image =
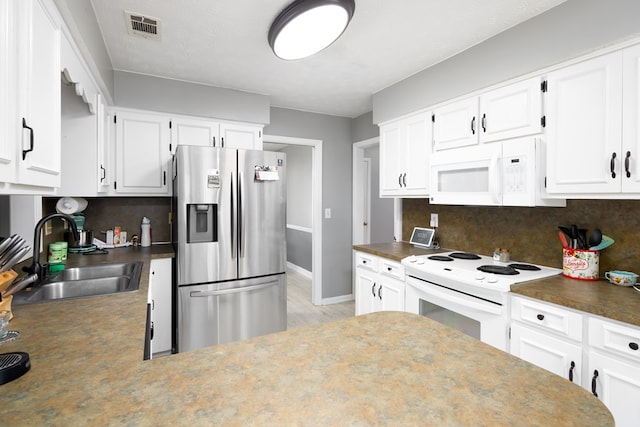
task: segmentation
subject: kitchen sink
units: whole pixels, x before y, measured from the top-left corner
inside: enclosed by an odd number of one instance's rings
[[[64,270],[54,276],[48,278],[40,284],[25,289],[14,295],[13,303],[19,305],[66,299],[72,299],[136,291],[139,287],[140,278],[142,267],[142,262],[136,262],[77,267]]]

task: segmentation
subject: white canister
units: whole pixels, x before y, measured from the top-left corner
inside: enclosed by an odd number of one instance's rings
[[[151,244],[151,222],[149,218],[145,217],[142,218],[141,227],[141,232],[140,245],[143,247],[149,247]]]

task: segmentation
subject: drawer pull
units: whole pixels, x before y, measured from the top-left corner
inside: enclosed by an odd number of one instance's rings
[[[362,263],[365,264],[367,263],[367,260],[362,260]]]
[[[569,379],[572,383],[573,381],[574,372],[575,366],[575,362],[573,361],[571,361],[569,373]]]
[[[543,320],[545,316],[542,314],[538,314],[537,313],[536,318],[541,321]]]
[[[629,346],[632,350],[637,351],[639,349],[639,345],[638,344],[634,342],[631,342],[630,341]]]
[[[598,397],[598,395],[596,391],[596,381],[599,375],[598,370],[594,370],[594,374],[592,378],[592,385],[591,383],[592,394],[596,397]]]
[[[391,267],[387,267],[387,269],[390,273],[392,270],[392,268]]]

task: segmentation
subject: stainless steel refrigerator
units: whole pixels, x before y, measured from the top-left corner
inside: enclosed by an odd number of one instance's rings
[[[173,201],[173,237],[176,254],[176,276],[175,345],[178,353],[220,343],[245,339],[286,329],[287,320],[285,267],[286,259],[285,226],[286,221],[285,153],[180,145],[174,158]]]

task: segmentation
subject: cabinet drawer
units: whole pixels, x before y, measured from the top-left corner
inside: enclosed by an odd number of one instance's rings
[[[404,281],[405,276],[404,267],[400,263],[386,259],[379,259],[379,270],[380,274],[393,277],[398,279]]]
[[[633,359],[640,362],[640,328],[629,327],[597,318],[589,317],[589,345],[595,348],[604,350]]]
[[[581,341],[582,337],[582,315],[562,308],[558,306],[534,301],[517,297],[512,297],[512,304],[511,313],[512,319],[526,324],[533,325],[542,329],[573,340]]]
[[[364,268],[372,271],[377,272],[378,266],[378,259],[376,256],[360,252],[356,252],[356,259],[355,263],[357,268]]]

